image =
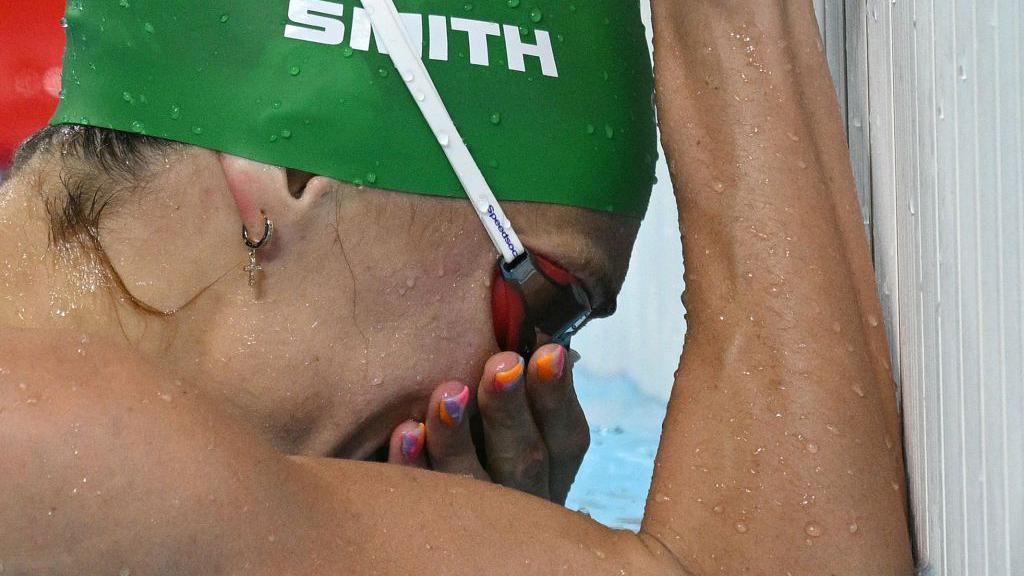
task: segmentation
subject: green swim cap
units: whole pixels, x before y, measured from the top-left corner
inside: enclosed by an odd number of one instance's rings
[[[463,188],[400,75],[371,29],[370,19],[357,0],[178,1],[128,0],[68,0],[62,98],[52,124],[75,123],[151,135],[360,184],[418,194],[465,198]],[[638,0],[395,0],[409,36],[421,47],[423,60],[458,128],[498,199],[563,204],[642,218],[649,200],[657,155],[651,66]]]

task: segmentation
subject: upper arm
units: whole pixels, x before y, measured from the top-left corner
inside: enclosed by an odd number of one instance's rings
[[[284,457],[186,387],[129,358],[90,351],[87,363],[74,358],[42,373],[28,369],[39,362],[26,362],[6,369],[0,376],[0,551],[6,574],[73,573],[195,574],[315,574],[443,572],[449,574],[560,574],[679,573],[670,555],[659,554],[633,533],[614,531],[547,501],[487,483],[395,466],[335,460]]]

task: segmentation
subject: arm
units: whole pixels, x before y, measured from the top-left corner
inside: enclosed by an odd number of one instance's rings
[[[285,457],[261,441],[243,424],[215,408],[185,384],[166,377],[116,348],[70,338],[56,349],[72,351],[58,362],[46,353],[54,349],[53,342],[32,342],[30,332],[7,338],[0,332],[0,541],[0,558],[6,574],[266,574],[270,575],[443,573],[456,575],[545,573],[566,574],[680,574],[677,564],[650,539],[607,528],[550,502],[486,483],[404,467],[349,461]]]
[[[844,133],[810,1],[768,1],[654,0],[657,94],[663,141],[676,188],[685,250],[689,332],[668,415],[644,526],[697,573],[738,573],[747,568],[771,574],[908,574],[912,569],[906,514],[900,425],[872,266],[857,204]]]

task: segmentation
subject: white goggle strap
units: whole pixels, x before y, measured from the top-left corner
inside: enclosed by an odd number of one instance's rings
[[[461,137],[420,57],[416,55],[398,12],[392,0],[363,0],[363,6],[370,19],[375,33],[385,46],[412,96],[441,146],[493,243],[507,264],[511,264],[526,252],[524,247],[501,208],[492,191]]]

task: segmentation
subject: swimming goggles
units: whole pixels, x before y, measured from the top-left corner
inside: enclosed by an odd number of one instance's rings
[[[568,347],[571,339],[595,314],[585,289],[575,278],[553,263],[530,252],[521,242],[460,135],[433,82],[405,29],[393,0],[363,0],[363,5],[380,40],[385,44],[396,67],[454,170],[492,242],[500,255],[492,289],[492,304],[496,339],[503,350],[515,351],[528,358],[539,344],[549,341]]]

